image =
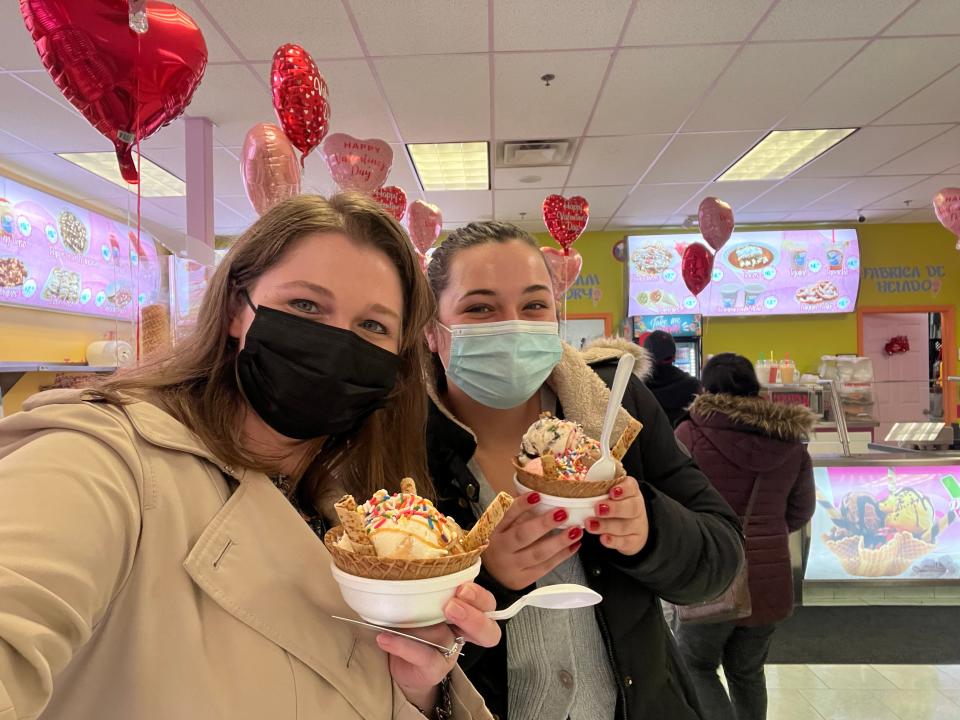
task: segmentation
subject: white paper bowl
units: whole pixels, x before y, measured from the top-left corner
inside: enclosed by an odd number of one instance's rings
[[[541,498],[539,503],[533,507],[537,514],[553,513],[557,509],[562,508],[568,512],[568,520],[558,527],[563,529],[575,527],[585,528],[587,519],[597,516],[595,510],[598,503],[607,499],[609,495],[603,495],[584,498],[570,498],[554,496],[538,492]],[[516,487],[520,493],[528,493],[534,491],[521,484],[515,475],[514,482]]]
[[[382,580],[365,578],[351,575],[331,564],[332,573],[339,586],[343,599],[364,621],[381,626],[400,628],[422,627],[444,622],[443,608],[454,595],[458,587],[475,579],[480,571],[482,563],[478,560],[474,565],[462,571],[441,577],[413,580]]]

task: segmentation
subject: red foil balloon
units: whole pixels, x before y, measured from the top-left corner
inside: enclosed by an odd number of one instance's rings
[[[958,237],[957,247],[960,251],[960,188],[943,188],[933,197],[933,204],[937,218],[944,227]]]
[[[266,123],[260,123],[252,128],[246,136],[240,160],[243,183],[248,198],[257,213],[261,215],[274,206],[284,200],[299,194],[301,189],[301,168],[296,156],[295,149],[278,126]]]
[[[731,206],[725,202],[713,197],[708,197],[700,202],[698,214],[699,227],[702,237],[715,251],[719,251],[731,236],[734,226],[734,216]]]
[[[138,183],[138,174],[131,150],[135,145],[181,115],[201,81],[207,62],[207,50],[202,33],[191,17],[170,3],[149,1],[146,6],[150,32],[138,35],[129,26],[128,0],[20,0],[21,12],[46,69],[61,92],[97,130],[114,143],[121,172],[127,183]]]
[[[351,190],[370,195],[384,184],[392,167],[393,151],[389,144],[379,139],[359,139],[344,133],[336,133],[329,136],[324,143],[321,151],[335,183],[343,191]]]
[[[589,204],[585,198],[578,196],[567,198],[557,194],[548,196],[543,202],[542,209],[544,221],[551,236],[564,250],[568,255],[569,249],[582,233],[587,225],[589,217]]]
[[[327,84],[309,53],[298,44],[284,44],[274,54],[271,74],[272,94],[275,111],[286,136],[301,152],[301,167],[309,153],[320,144],[329,130],[330,109]]]
[[[541,250],[551,270],[554,294],[557,299],[562,298],[574,283],[582,271],[583,259],[580,253],[575,249],[570,250],[568,255],[555,248],[544,246]]]
[[[711,279],[714,261],[714,255],[707,247],[699,243],[694,243],[686,247],[683,253],[681,266],[683,279],[687,287],[694,296],[699,295],[707,286]]]
[[[386,186],[378,189],[373,193],[372,198],[386,209],[398,222],[402,220],[406,212],[407,202],[407,197],[405,192],[402,188],[395,186]]]
[[[438,238],[442,228],[442,213],[438,207],[420,200],[415,200],[410,206],[408,212],[408,227],[410,236],[414,245],[420,253],[425,253],[431,248]]]

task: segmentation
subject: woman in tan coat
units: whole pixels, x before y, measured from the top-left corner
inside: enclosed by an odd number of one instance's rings
[[[456,660],[411,640],[373,633],[331,620],[330,615],[350,615],[331,576],[329,555],[314,531],[324,528],[332,499],[345,491],[364,497],[381,487],[395,488],[405,474],[427,484],[423,443],[425,396],[421,375],[421,332],[432,308],[428,289],[408,240],[399,225],[371,201],[348,194],[328,200],[306,196],[287,201],[264,215],[234,246],[210,282],[194,337],[163,362],[118,377],[95,392],[61,391],[38,396],[25,411],[0,421],[0,720],[228,720],[488,718],[483,702],[456,667]],[[495,602],[479,585],[467,584],[444,610],[449,623],[422,630],[425,636],[449,647],[457,633],[484,647],[497,643],[500,630],[483,615]]]

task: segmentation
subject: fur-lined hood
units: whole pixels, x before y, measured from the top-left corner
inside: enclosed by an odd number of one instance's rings
[[[760,397],[743,397],[721,394],[706,393],[697,397],[690,409],[691,415],[701,424],[712,425],[711,419],[718,415],[722,415],[735,425],[746,426],[772,438],[789,442],[801,442],[807,440],[817,422],[817,416],[810,410],[804,406],[775,403]]]
[[[605,337],[595,339],[587,344],[582,352],[585,361],[591,365],[610,360],[617,360],[623,355],[628,353],[633,355],[636,360],[633,372],[639,379],[646,380],[651,375],[653,368],[652,358],[644,348],[624,338],[616,337]]]

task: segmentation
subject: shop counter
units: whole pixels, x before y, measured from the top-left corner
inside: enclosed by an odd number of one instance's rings
[[[45,373],[81,373],[108,374],[116,371],[117,367],[103,366],[91,366],[86,364],[29,362],[0,362],[0,417],[2,417],[2,407],[3,397],[20,379],[24,374],[36,372]]]

